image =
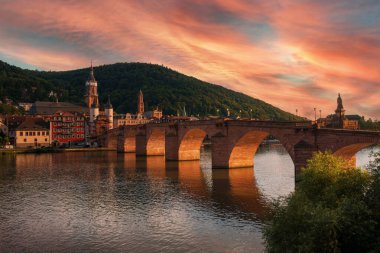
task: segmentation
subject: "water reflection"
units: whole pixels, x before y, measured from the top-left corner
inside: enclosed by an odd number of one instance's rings
[[[4,155],[0,156],[0,252],[17,252],[21,251],[38,252],[50,251],[59,252],[84,251],[175,252],[181,251],[192,252],[206,251],[219,252],[254,252],[263,251],[261,228],[270,198],[288,194],[294,189],[294,166],[288,154],[279,148],[270,148],[260,150],[255,158],[255,167],[229,170],[212,170],[210,152],[206,149],[202,151],[201,161],[181,162],[165,162],[164,156],[137,157],[133,154],[117,154],[113,152]],[[359,155],[358,160],[362,161],[368,152]]]

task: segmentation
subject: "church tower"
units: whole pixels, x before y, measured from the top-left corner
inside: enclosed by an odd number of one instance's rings
[[[343,104],[342,99],[340,95],[340,93],[338,93],[337,104],[337,109],[335,110],[338,126],[340,128],[344,127],[343,126],[343,122],[345,118],[345,111],[343,107]]]
[[[110,95],[108,95],[108,99],[107,103],[105,107],[105,115],[107,118],[108,126],[107,124],[107,129],[109,130],[113,128],[113,107],[110,100]]]
[[[85,101],[88,107],[90,110],[94,102],[98,105],[99,104],[97,88],[97,81],[95,80],[93,67],[91,62],[90,72],[88,80],[86,82],[86,88]]]
[[[143,94],[141,90],[139,92],[138,98],[138,102],[137,115],[143,115],[144,113],[144,105]]]

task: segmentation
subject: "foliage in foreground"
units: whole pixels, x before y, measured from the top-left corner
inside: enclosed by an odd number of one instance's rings
[[[275,203],[264,233],[268,252],[380,252],[380,154],[374,154],[374,161],[368,165],[368,172],[350,166],[342,159],[327,153],[316,153],[301,174],[301,181],[297,186],[296,191],[285,199],[280,200]]]

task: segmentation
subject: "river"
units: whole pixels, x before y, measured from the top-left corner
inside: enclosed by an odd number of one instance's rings
[[[255,168],[223,170],[211,170],[211,154],[207,147],[202,150],[201,161],[187,162],[165,162],[164,157],[137,157],[133,154],[118,154],[114,152],[72,152],[49,154],[32,154],[0,155],[0,252],[263,252],[265,247],[262,237],[263,221],[270,199],[290,194],[294,189],[294,166],[289,154],[279,145],[267,145],[260,148],[255,157]],[[371,149],[365,149],[357,154],[357,165],[362,166],[368,162],[368,155]]]

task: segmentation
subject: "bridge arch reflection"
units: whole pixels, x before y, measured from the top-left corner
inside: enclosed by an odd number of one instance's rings
[[[263,218],[267,208],[267,200],[261,192],[256,181],[254,170],[250,168],[219,169],[214,170],[198,161],[165,161],[165,157],[159,156],[145,157],[147,177],[151,179],[152,184],[157,184],[158,178],[167,183],[172,182],[178,184],[179,190],[183,193],[185,198],[191,198],[198,205],[216,211],[221,209],[225,212],[238,213],[246,218],[249,217],[253,219],[259,218]]]

